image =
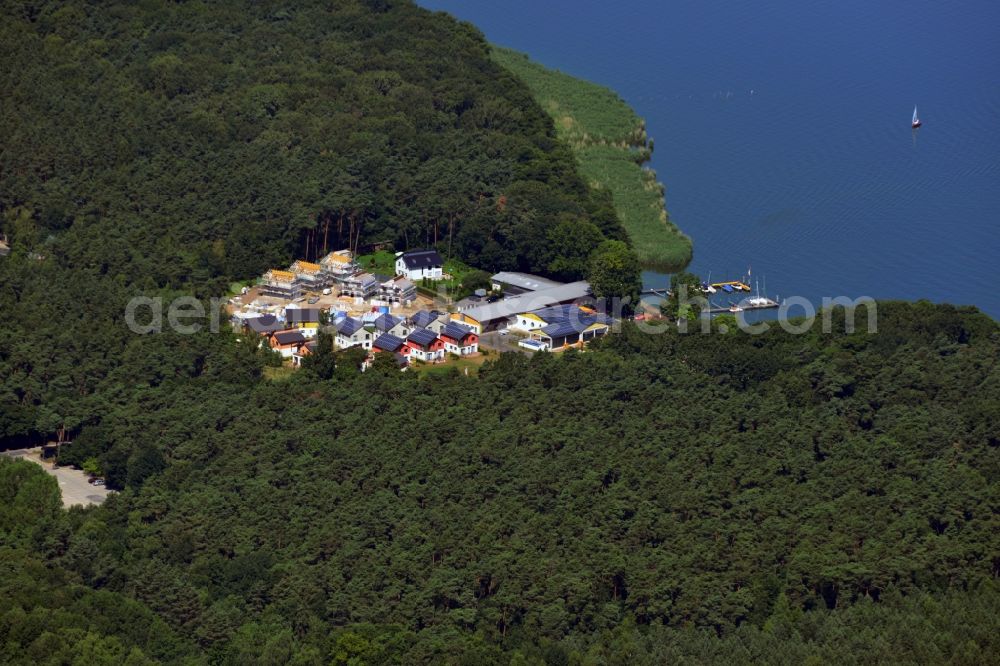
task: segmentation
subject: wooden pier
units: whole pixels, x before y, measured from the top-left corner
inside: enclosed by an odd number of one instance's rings
[[[725,291],[725,287],[729,287],[731,291],[725,293],[740,292],[751,292],[752,290],[748,284],[738,281],[723,282],[710,284],[711,290],[701,289],[702,293],[714,293],[717,291]],[[643,288],[640,293],[643,296],[652,295],[667,299],[671,293],[669,289]]]
[[[723,282],[712,283],[708,285],[717,291],[721,290],[724,291],[727,286],[734,291],[750,292],[751,288],[749,285],[741,281],[727,281]]]
[[[717,314],[726,313],[735,314],[739,312],[755,310],[771,309],[780,307],[780,303],[772,299],[764,297],[755,297],[736,303],[732,303],[728,306],[719,306],[711,303],[707,312],[711,314]]]

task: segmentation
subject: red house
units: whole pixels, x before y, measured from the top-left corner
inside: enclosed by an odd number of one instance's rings
[[[284,330],[275,332],[269,336],[269,346],[274,350],[281,354],[283,358],[291,358],[307,340],[300,330],[295,329],[293,330]]]
[[[403,339],[388,333],[384,333],[375,340],[373,344],[373,352],[403,353],[403,349],[407,343]]]
[[[440,338],[443,342],[445,352],[463,356],[478,353],[478,335],[472,330],[457,323],[448,323],[441,330],[439,334]]]
[[[424,361],[434,361],[444,359],[444,341],[431,331],[427,329],[418,328],[409,334],[402,350],[403,354],[412,358]]]

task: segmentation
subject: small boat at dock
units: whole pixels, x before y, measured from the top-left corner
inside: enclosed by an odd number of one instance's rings
[[[778,301],[761,294],[758,282],[755,295],[736,302],[730,300],[728,306],[721,306],[710,302],[707,310],[709,314],[730,313],[734,314],[748,311],[778,308],[782,305]],[[713,286],[721,287],[725,293],[734,293],[740,291],[750,291],[749,285],[741,282],[732,282],[728,283],[717,283]]]
[[[756,310],[770,309],[780,307],[780,303],[774,300],[764,297],[756,298],[746,299],[737,303],[732,302],[728,305],[722,306],[716,304],[710,303],[707,310],[709,314],[732,313],[737,313]]]
[[[710,283],[709,286],[714,289],[723,291],[727,293],[731,293],[741,291],[748,292],[752,291],[749,285],[741,281],[729,281],[725,282]]]
[[[918,116],[916,105],[914,108],[911,124],[912,128],[915,129],[921,127],[922,123]]]

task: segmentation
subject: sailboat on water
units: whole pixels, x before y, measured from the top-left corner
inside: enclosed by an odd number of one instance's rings
[[[759,281],[756,284],[756,296],[749,298],[747,302],[751,307],[756,308],[772,307],[773,301],[765,296],[761,296]],[[765,290],[766,292],[766,285]]]
[[[916,105],[914,108],[911,124],[912,128],[915,129],[921,127],[922,123],[918,116]]]

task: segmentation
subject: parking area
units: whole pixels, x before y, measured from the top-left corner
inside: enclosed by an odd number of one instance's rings
[[[480,347],[497,352],[518,352],[530,355],[534,352],[518,346],[518,342],[526,336],[507,332],[495,331],[491,331],[482,334],[479,341]]]
[[[94,504],[100,504],[105,501],[110,491],[105,486],[94,486],[90,484],[88,475],[82,471],[68,467],[57,467],[40,459],[41,448],[23,449],[2,452],[4,456],[23,459],[39,465],[48,473],[56,478],[59,485],[64,508],[76,505],[88,506]]]

